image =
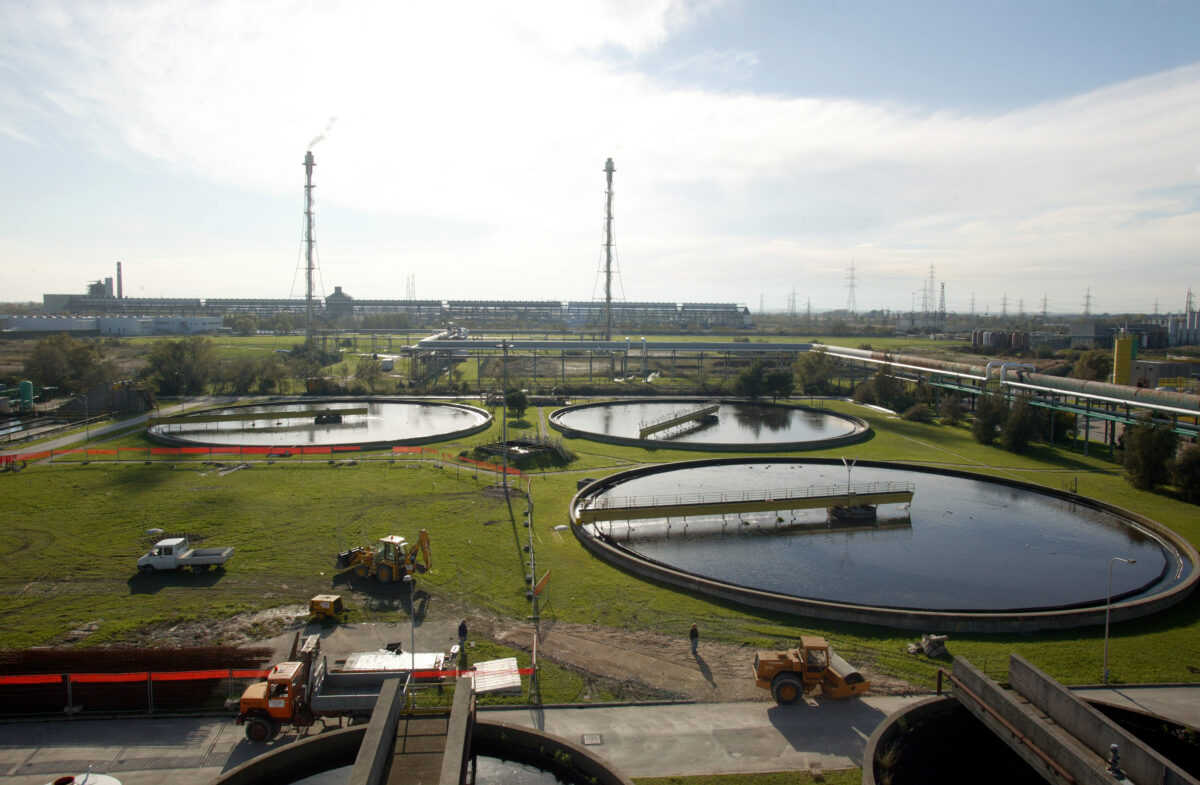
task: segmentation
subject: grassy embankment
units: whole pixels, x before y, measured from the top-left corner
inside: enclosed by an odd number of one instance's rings
[[[421,579],[425,612],[438,619],[442,608],[462,601],[519,620],[529,614],[524,582],[522,500],[515,503],[515,526],[503,501],[483,491],[496,480],[492,475],[413,461],[370,461],[335,469],[325,462],[291,458],[223,475],[201,462],[35,466],[4,478],[7,527],[0,535],[0,646],[15,647],[51,643],[83,623],[100,622],[89,643],[121,641],[142,625],[208,618],[296,602],[338,586],[331,569],[335,551],[391,532],[409,536],[426,527],[433,538],[435,569]],[[851,659],[928,688],[942,662],[905,654],[903,646],[917,634],[872,627],[781,616],[697,597],[634,578],[587,555],[568,532],[556,532],[580,475],[596,476],[634,464],[699,458],[705,454],[611,446],[579,440],[566,440],[581,459],[567,471],[533,476],[534,528],[539,570],[553,573],[542,613],[556,620],[686,634],[689,623],[698,621],[710,637],[752,648],[781,645],[808,631],[826,634]],[[1200,519],[1195,508],[1166,496],[1135,491],[1099,447],[1092,456],[1039,446],[1023,457],[976,444],[965,429],[913,424],[847,404],[834,403],[871,420],[876,434],[861,444],[817,454],[942,465],[1060,487],[1077,479],[1080,492],[1144,513],[1200,543]],[[1200,599],[1192,598],[1164,613],[1114,627],[1110,653],[1115,681],[1197,681],[1200,668]],[[1099,678],[1102,628],[1022,636],[955,635],[949,649],[1003,677],[1007,653],[1017,651],[1059,679],[1071,683],[1094,682]],[[208,544],[235,545],[238,551],[226,572],[197,575],[138,577],[132,567],[151,527],[200,533]],[[357,611],[359,619],[407,618],[406,595],[380,593]],[[438,448],[449,455],[496,436],[493,431]],[[563,682],[563,692],[581,689]]]

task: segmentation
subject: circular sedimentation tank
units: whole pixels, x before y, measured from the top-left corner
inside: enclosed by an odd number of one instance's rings
[[[958,472],[861,461],[849,470],[840,460],[771,458],[698,460],[632,470],[593,483],[577,493],[570,510],[577,537],[595,553],[639,574],[745,604],[823,618],[851,620],[926,631],[1026,631],[1104,623],[1108,567],[1113,556],[1136,561],[1112,570],[1113,620],[1132,618],[1163,609],[1186,597],[1197,581],[1197,551],[1182,538],[1153,521],[1091,499],[1038,486]],[[856,492],[911,489],[911,499],[865,508],[847,494],[847,482]],[[793,509],[776,500],[810,494],[809,508]],[[673,503],[669,518],[652,508]],[[628,514],[626,508],[651,508]]]
[[[365,399],[319,399],[249,404],[208,409],[173,417],[165,416],[148,426],[147,435],[165,444],[223,447],[317,447],[353,445],[368,447],[423,444],[457,438],[486,430],[492,422],[492,415],[483,409],[458,403],[369,398]]]
[[[583,404],[561,408],[550,416],[550,425],[569,437],[579,437],[610,443],[652,448],[710,451],[781,451],[824,448],[857,441],[869,435],[869,426],[863,419],[825,409],[785,404],[701,398],[671,398],[610,401]],[[679,424],[651,432],[644,432],[674,421]]]

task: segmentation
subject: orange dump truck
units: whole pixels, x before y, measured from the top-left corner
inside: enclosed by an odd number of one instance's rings
[[[254,742],[265,742],[274,738],[284,726],[309,727],[322,718],[348,718],[353,722],[369,720],[385,680],[389,678],[408,679],[412,672],[440,673],[443,669],[446,655],[439,653],[360,652],[349,656],[340,670],[330,670],[324,657],[320,656],[320,638],[314,634],[305,640],[294,660],[278,663],[271,668],[267,680],[247,686],[241,697],[236,723],[245,727],[246,738]]]

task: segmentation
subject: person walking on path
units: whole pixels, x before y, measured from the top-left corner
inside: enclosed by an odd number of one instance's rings
[[[693,623],[689,632],[689,635],[691,643],[691,649],[693,654],[697,653],[699,634],[697,624]]]
[[[458,627],[458,636],[460,641],[460,645],[466,644],[465,643],[468,633],[466,621],[465,619],[460,622],[460,624]]]

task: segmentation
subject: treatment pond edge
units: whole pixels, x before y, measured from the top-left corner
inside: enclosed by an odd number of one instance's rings
[[[677,462],[623,471],[589,484],[577,492],[570,502],[569,516],[576,539],[595,556],[647,579],[752,607],[804,617],[860,623],[907,630],[964,633],[1028,633],[1044,630],[1077,628],[1105,624],[1106,606],[1012,612],[960,612],[944,610],[912,610],[805,598],[741,586],[690,573],[652,560],[623,547],[592,535],[581,525],[576,512],[582,500],[634,477],[698,467],[776,463],[783,462],[819,465],[841,465],[841,458],[784,459],[777,457],[724,458]],[[1165,610],[1187,598],[1200,580],[1200,553],[1183,537],[1154,520],[1122,508],[1081,495],[1021,481],[956,470],[860,459],[856,465],[918,472],[983,481],[1053,497],[1123,517],[1163,538],[1192,568],[1180,582],[1159,593],[1111,603],[1111,622],[1118,622],[1140,618]]]

